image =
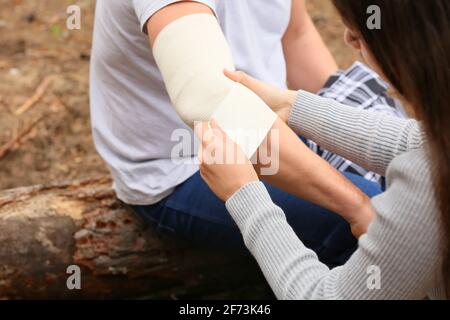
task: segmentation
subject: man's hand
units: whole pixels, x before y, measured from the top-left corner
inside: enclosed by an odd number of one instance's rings
[[[284,122],[287,122],[293,106],[297,92],[289,90],[284,90],[261,81],[254,78],[241,71],[234,72],[225,69],[224,73],[228,78],[245,86],[257,94]]]

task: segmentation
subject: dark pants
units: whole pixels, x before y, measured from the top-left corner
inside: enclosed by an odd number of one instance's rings
[[[159,231],[171,235],[181,237],[196,244],[211,248],[245,250],[243,240],[238,228],[227,211],[223,202],[215,196],[198,173],[179,186],[169,197],[154,205],[146,206],[133,206],[134,211]],[[284,210],[288,221],[304,244],[317,253],[321,261],[332,267],[344,264],[357,247],[357,240],[352,236],[349,225],[339,216],[327,210],[295,197],[269,185],[266,185],[273,201]],[[376,183],[368,181],[361,177],[349,174],[345,174],[351,181],[370,197],[381,193],[381,187]]]

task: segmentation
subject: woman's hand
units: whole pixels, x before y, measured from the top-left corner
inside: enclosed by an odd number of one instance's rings
[[[246,157],[242,150],[225,134],[216,123],[213,119],[211,122],[205,122],[196,126],[195,132],[202,142],[198,156],[200,161],[200,174],[213,192],[222,200],[226,202],[232,196],[240,189],[249,183],[259,180],[257,175],[250,161]]]
[[[245,86],[254,92],[285,122],[288,121],[297,92],[289,90],[283,90],[275,86],[263,82],[252,77],[241,71],[233,71],[225,70],[224,73],[228,78]]]

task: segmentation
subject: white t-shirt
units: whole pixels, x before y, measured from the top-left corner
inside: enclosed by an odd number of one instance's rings
[[[171,104],[159,71],[154,61],[148,37],[143,31],[146,21],[157,11],[177,0],[97,0],[90,75],[90,94],[91,116],[94,141],[98,151],[109,167],[113,176],[115,188],[118,198],[129,204],[142,205],[154,204],[170,194],[176,186],[182,183],[198,171],[198,165],[171,160],[172,150],[181,142],[172,134],[178,129],[185,129],[194,141],[194,134],[181,120]],[[242,70],[259,79],[283,87],[286,82],[286,68],[281,40],[289,24],[291,9],[291,0],[198,0],[213,8],[230,46],[237,69]],[[191,152],[182,156],[186,158],[196,158],[196,151],[193,147]]]

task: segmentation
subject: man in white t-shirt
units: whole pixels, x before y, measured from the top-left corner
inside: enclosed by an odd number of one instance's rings
[[[148,31],[159,27],[152,20],[163,10],[175,13],[185,5],[192,5],[192,1],[158,0],[97,0],[90,77],[91,114],[94,140],[98,151],[108,165],[114,178],[114,186],[118,197],[160,230],[175,234],[193,241],[214,246],[244,248],[241,235],[226,211],[224,204],[215,197],[199,176],[197,165],[171,159],[172,150],[179,142],[172,135],[178,129],[184,129],[194,135],[177,114],[170,101],[160,72],[154,60],[150,43],[152,36]],[[288,85],[294,89],[303,89],[316,92],[337,69],[336,63],[326,48],[306,11],[304,0],[199,0],[193,1],[200,12],[209,11],[217,17],[232,53],[237,68],[257,78],[281,87]],[[277,189],[269,187],[273,200],[283,208],[290,222],[305,244],[316,251],[322,259],[330,265],[336,265],[344,262],[357,244],[346,222],[335,214],[289,195]],[[353,182],[369,195],[375,195],[380,191],[378,185],[356,178]],[[196,158],[194,149],[190,154],[183,154],[183,158]]]

